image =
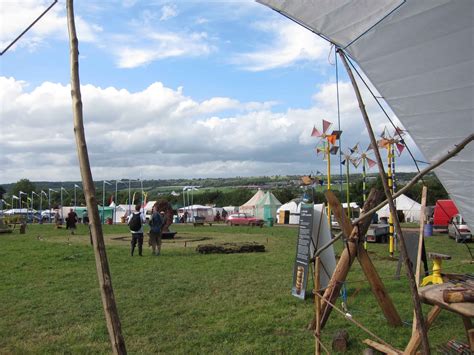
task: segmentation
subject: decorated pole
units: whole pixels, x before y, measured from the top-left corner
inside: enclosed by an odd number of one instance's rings
[[[392,157],[391,144],[388,144],[387,149],[387,179],[389,190],[391,195],[393,195],[393,191],[392,168]],[[389,222],[389,252],[391,257],[393,257],[394,253],[394,228],[393,221],[394,217],[392,211],[390,211],[388,222]]]
[[[74,17],[73,0],[67,0],[66,4],[67,10],[67,19],[70,44],[71,86],[71,91],[74,126],[74,130],[86,204],[89,212],[91,237],[93,244],[98,279],[100,288],[102,303],[105,315],[108,332],[114,354],[127,354],[124,338],[122,334],[120,321],[114,295],[111,276],[108,263],[103,235],[95,193],[95,188],[90,167],[85,136],[79,74],[79,60],[78,41],[77,37]]]
[[[328,140],[327,143],[327,189],[328,191],[331,190],[331,169],[330,171],[331,166],[331,162],[330,155],[331,155],[330,150],[330,144]],[[332,229],[331,216],[331,207],[328,203],[327,210],[328,208],[328,217],[327,215],[328,221],[328,225],[330,229]]]

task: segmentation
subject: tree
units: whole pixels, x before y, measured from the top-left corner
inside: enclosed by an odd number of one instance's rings
[[[0,186],[0,199],[3,199],[4,196],[3,196],[6,192],[6,191],[3,186]]]
[[[28,179],[22,179],[15,183],[15,184],[12,188],[10,193],[13,195],[19,196],[19,192],[21,191],[28,194],[28,196],[30,196],[32,191],[36,191],[36,186]]]

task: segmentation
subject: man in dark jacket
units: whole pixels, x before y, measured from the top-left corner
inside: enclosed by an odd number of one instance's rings
[[[153,207],[152,215],[149,222],[150,228],[150,243],[152,247],[152,253],[157,256],[160,255],[161,249],[161,241],[163,221],[161,216],[158,210],[158,206],[155,204]]]
[[[142,256],[143,236],[143,226],[146,222],[145,216],[140,212],[141,208],[140,204],[135,205],[135,210],[128,218],[128,224],[132,235],[131,248],[131,256],[133,256],[135,248],[138,242],[139,256]]]

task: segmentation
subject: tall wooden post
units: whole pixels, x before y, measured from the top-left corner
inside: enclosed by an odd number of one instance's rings
[[[101,295],[107,326],[112,348],[114,354],[126,354],[126,348],[123,336],[121,330],[121,325],[115,300],[102,231],[95,193],[95,189],[92,177],[89,160],[84,130],[81,94],[80,88],[78,50],[78,41],[76,33],[73,4],[73,0],[67,0],[66,4],[67,8],[67,19],[70,42],[71,86],[72,105],[74,120],[74,129],[79,161],[84,193],[90,220],[90,227],[93,243],[97,272]]]
[[[354,89],[364,121],[366,125],[375,154],[386,197],[390,208],[390,212],[394,215],[395,228],[400,240],[400,248],[406,267],[410,289],[411,291],[417,320],[418,328],[422,338],[422,349],[424,354],[430,354],[430,350],[426,325],[423,316],[420,299],[418,293],[413,272],[409,258],[404,238],[396,212],[396,208],[391,194],[389,188],[385,174],[382,160],[377,145],[375,136],[358,87],[352,72],[348,64],[344,52],[338,48],[338,52],[347,71]]]

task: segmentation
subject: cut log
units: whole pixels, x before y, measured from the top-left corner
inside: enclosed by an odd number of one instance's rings
[[[347,331],[345,330],[339,330],[333,335],[332,344],[332,349],[335,351],[339,352],[343,352],[347,351],[348,347],[349,335]]]

